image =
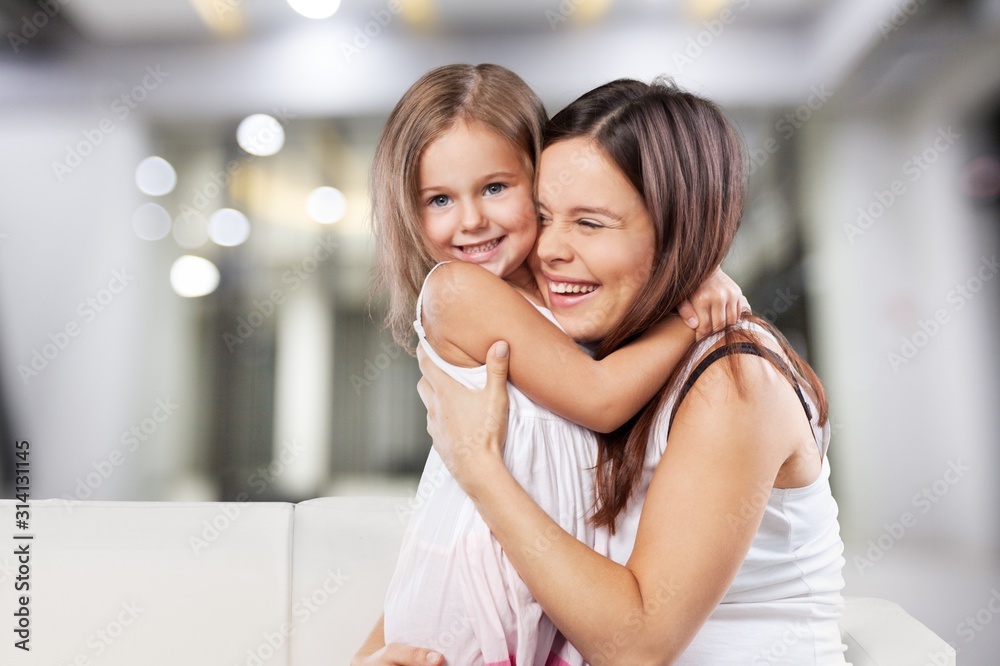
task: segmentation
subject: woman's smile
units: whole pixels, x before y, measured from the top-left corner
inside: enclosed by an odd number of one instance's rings
[[[565,310],[581,303],[594,296],[599,289],[601,285],[595,282],[562,276],[554,275],[542,270],[547,287],[546,301],[554,308]]]

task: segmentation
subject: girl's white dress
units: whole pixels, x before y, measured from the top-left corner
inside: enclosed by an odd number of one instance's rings
[[[585,663],[577,651],[564,640],[533,597],[469,499],[445,467],[439,455],[432,449],[411,505],[412,512],[385,604],[384,630],[386,643],[400,643],[438,650],[452,664],[467,666],[579,666]],[[508,382],[509,408],[504,461],[514,478],[563,529],[602,554],[608,553],[608,537],[587,522],[593,508],[597,448],[595,434],[544,409]],[[428,343],[421,321],[422,290],[417,302],[415,327],[422,347],[435,364],[467,387],[485,387],[486,366],[463,368],[445,362]],[[546,534],[539,534],[530,548],[541,556],[549,545]],[[559,327],[549,311],[536,305],[542,314]]]

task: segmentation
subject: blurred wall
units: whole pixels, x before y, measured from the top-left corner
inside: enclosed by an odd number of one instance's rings
[[[188,404],[157,411],[158,404],[175,404],[185,383],[183,337],[149,325],[151,310],[179,307],[160,273],[156,247],[138,239],[130,228],[132,213],[142,199],[134,186],[134,167],[146,153],[145,128],[139,123],[116,122],[109,133],[99,129],[99,110],[86,104],[57,111],[50,106],[6,112],[0,129],[0,180],[4,185],[0,274],[0,302],[3,308],[2,347],[4,392],[10,402],[15,436],[32,442],[32,497],[110,498],[149,495],[148,476],[153,469],[165,474],[184,464],[184,418],[171,418]],[[159,441],[176,441],[169,454],[154,449]],[[176,328],[185,328],[183,312],[177,311]]]
[[[863,71],[838,94],[850,98],[804,130],[800,159],[816,328],[821,367],[832,396],[838,493],[845,536],[863,543],[902,532],[909,538],[947,540],[979,548],[1000,546],[1000,526],[994,517],[1000,508],[997,400],[1000,394],[995,336],[1000,302],[1000,279],[996,278],[1000,220],[974,209],[961,190],[961,169],[982,147],[984,115],[997,102],[1000,89],[1000,40],[984,35],[960,43],[926,76],[907,78],[908,85],[900,89]]]

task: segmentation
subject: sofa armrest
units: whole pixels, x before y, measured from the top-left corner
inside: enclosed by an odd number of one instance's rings
[[[956,662],[955,649],[906,612],[897,603],[875,598],[852,598],[848,596],[840,623],[842,639],[847,646],[846,660],[854,666],[954,666]]]

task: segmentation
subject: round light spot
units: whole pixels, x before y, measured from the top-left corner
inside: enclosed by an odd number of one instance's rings
[[[309,216],[315,221],[326,224],[335,223],[343,217],[346,209],[346,199],[342,192],[335,188],[324,186],[313,190],[307,198],[306,209]]]
[[[177,179],[176,172],[170,163],[160,156],[150,156],[141,161],[135,172],[135,180],[139,190],[147,195],[160,196],[170,193],[176,185]]]
[[[246,216],[240,211],[229,208],[224,208],[213,213],[209,219],[208,226],[208,234],[210,239],[218,245],[227,246],[238,246],[246,241],[250,233],[250,223]]]
[[[208,224],[205,218],[199,213],[189,213],[180,215],[173,220],[173,236],[176,242],[182,247],[188,249],[194,249],[203,245],[208,238]]]
[[[257,156],[267,156],[274,155],[283,147],[285,138],[284,131],[279,122],[271,116],[266,114],[254,114],[245,118],[239,125],[237,131],[237,141],[240,147],[248,153]]]
[[[155,203],[147,203],[138,207],[133,216],[133,230],[139,238],[149,241],[159,240],[167,236],[171,229],[171,219],[169,213],[161,206]]]
[[[214,292],[220,282],[220,274],[218,268],[210,261],[201,257],[190,255],[183,255],[174,262],[170,271],[170,278],[171,286],[178,295],[185,297],[200,297]]]
[[[305,17],[313,19],[325,19],[334,14],[340,8],[341,0],[288,0],[288,3],[296,12]]]

